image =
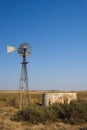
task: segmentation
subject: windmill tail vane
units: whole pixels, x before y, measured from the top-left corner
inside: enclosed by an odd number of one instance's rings
[[[10,53],[15,51],[17,49],[13,46],[7,46],[7,53]]]

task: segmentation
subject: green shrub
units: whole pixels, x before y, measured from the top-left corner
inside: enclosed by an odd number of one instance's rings
[[[79,101],[74,101],[69,104],[65,103],[66,104],[59,104],[57,103],[50,106],[49,107],[45,107],[33,104],[34,105],[30,104],[30,105],[19,110],[15,116],[13,116],[13,120],[17,120],[18,121],[22,120],[25,121],[29,121],[31,123],[35,124],[42,123],[51,122],[55,122],[59,120],[62,120],[64,122],[73,124],[86,123],[87,121],[87,103],[84,101],[77,100]]]
[[[73,124],[86,123],[87,121],[87,103],[85,101],[77,100],[79,101],[74,101],[69,104],[69,105],[67,104],[63,104],[61,105],[62,111],[58,112],[60,113],[60,118],[63,119],[64,122],[67,122]]]
[[[29,106],[25,107],[18,111],[16,115],[12,116],[14,117],[10,119],[12,120],[21,121],[19,120],[28,121],[31,123],[35,124],[48,122],[52,121],[56,121],[56,114],[53,110],[52,107],[46,107],[46,108],[42,106],[34,105],[30,104]]]

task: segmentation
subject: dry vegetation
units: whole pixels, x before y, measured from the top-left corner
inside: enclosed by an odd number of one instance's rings
[[[60,121],[58,121],[54,123],[46,122],[45,124],[41,124],[41,123],[36,125],[28,123],[28,122],[21,121],[17,122],[18,121],[12,121],[11,119],[12,115],[14,115],[18,110],[17,105],[16,107],[16,102],[14,101],[17,101],[18,93],[17,91],[0,91],[0,130],[87,130],[87,125],[85,124],[73,125],[64,123]],[[31,94],[32,103],[41,103],[41,94],[45,91],[33,91],[29,94]],[[79,92],[78,93],[78,98],[87,101],[87,91],[81,91]],[[45,92],[47,92],[46,90]]]

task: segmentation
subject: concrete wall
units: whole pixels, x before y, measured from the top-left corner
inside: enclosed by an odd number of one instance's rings
[[[77,93],[45,93],[47,94],[42,94],[42,105],[47,106],[51,105],[52,104],[57,102],[58,103],[63,103],[67,102],[69,104],[72,100],[76,100],[77,98]]]

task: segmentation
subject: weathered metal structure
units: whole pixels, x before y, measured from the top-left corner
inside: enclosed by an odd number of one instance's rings
[[[42,94],[42,105],[47,106],[48,106],[54,103],[68,103],[68,104],[73,100],[77,100],[77,93],[73,93],[67,92],[69,93],[48,93]]]
[[[19,106],[20,108],[25,105],[27,105],[30,101],[29,87],[28,82],[28,77],[27,66],[28,62],[26,61],[26,57],[30,55],[31,53],[31,47],[28,43],[25,43],[21,44],[18,48],[18,53],[21,57],[22,55],[22,64],[21,62],[22,65],[20,78],[19,89]]]

